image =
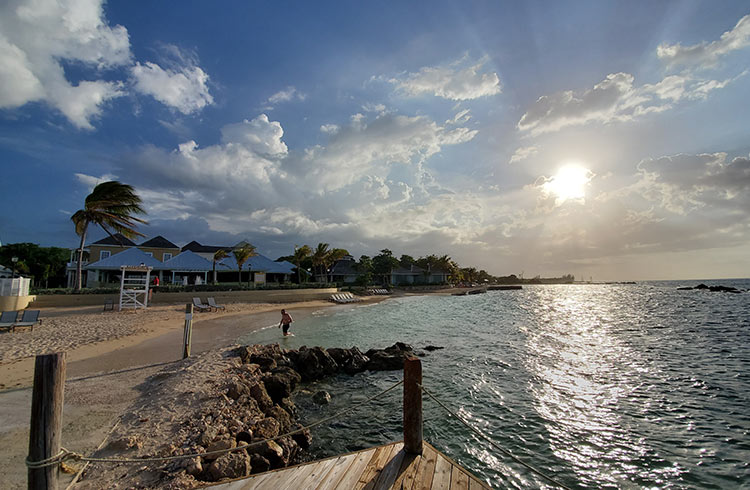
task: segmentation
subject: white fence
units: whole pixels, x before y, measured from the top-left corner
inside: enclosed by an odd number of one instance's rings
[[[30,278],[18,277],[20,278],[6,278],[0,279],[0,296],[29,296]]]

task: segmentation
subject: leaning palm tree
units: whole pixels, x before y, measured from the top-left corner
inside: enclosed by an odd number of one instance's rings
[[[97,185],[86,198],[84,208],[74,213],[71,218],[75,226],[75,231],[81,238],[78,254],[76,290],[80,290],[82,283],[82,270],[83,250],[89,224],[94,224],[99,226],[111,236],[115,233],[119,233],[126,237],[131,238],[144,235],[136,230],[137,224],[146,224],[148,222],[132,215],[146,213],[141,206],[142,201],[132,186],[115,181],[108,181]]]
[[[329,254],[329,243],[319,243],[312,255],[312,262],[314,267],[316,266],[323,269],[323,276],[326,277],[325,270],[325,266],[328,254]]]
[[[213,264],[212,268],[213,272],[213,284],[217,284],[217,280],[216,265],[217,262],[222,260],[228,256],[228,255],[225,249],[219,249],[214,253],[213,258]]]
[[[233,251],[238,267],[238,284],[241,284],[241,270],[243,265],[248,259],[257,255],[255,246],[247,244]],[[249,278],[248,281],[249,284]]]
[[[311,248],[307,244],[300,247],[296,246],[292,257],[293,263],[297,266],[298,280],[298,284],[301,283],[301,264],[304,260],[310,256],[312,252]]]

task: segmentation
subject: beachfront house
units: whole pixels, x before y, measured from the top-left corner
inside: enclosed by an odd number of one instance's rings
[[[412,285],[417,284],[421,285],[430,284],[444,284],[448,282],[448,272],[437,269],[430,268],[424,269],[415,265],[406,268],[402,267],[392,269],[390,279],[390,283],[394,285]]]
[[[99,287],[107,285],[119,285],[121,277],[121,267],[136,266],[142,266],[151,267],[155,272],[163,268],[163,263],[136,247],[130,247],[130,248],[100,260],[88,264],[83,268],[86,287]]]
[[[349,284],[355,283],[360,274],[356,269],[356,261],[352,255],[346,255],[335,263],[332,267],[330,273],[333,282]]]

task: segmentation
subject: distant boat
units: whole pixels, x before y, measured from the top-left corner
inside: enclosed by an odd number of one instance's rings
[[[469,290],[467,294],[471,295],[482,294],[487,292],[487,290],[485,289],[476,289],[472,290]]]

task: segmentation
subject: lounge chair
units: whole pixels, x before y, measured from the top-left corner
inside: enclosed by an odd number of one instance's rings
[[[0,317],[0,330],[6,330],[11,331],[13,326],[16,321],[18,317],[18,311],[3,311]]]
[[[114,311],[114,300],[112,299],[105,299],[103,311],[105,311],[109,310]]]
[[[41,320],[39,318],[40,310],[25,310],[23,313],[22,320],[18,321],[13,324],[13,331],[20,327],[23,328],[27,327],[31,328],[32,333],[33,332],[33,328],[36,323],[41,323]]]
[[[203,311],[210,311],[211,307],[208,305],[202,303],[199,297],[194,297],[193,300],[193,304],[195,308],[202,312]]]
[[[218,311],[220,309],[225,310],[225,306],[216,304],[215,299],[214,297],[208,297],[207,299],[208,305]]]

